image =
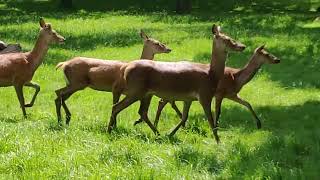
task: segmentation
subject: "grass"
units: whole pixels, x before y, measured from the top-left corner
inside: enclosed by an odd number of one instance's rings
[[[61,34],[67,38],[65,45],[52,45],[42,65],[36,73],[33,80],[41,85],[41,90],[34,107],[27,109],[29,118],[23,119],[13,87],[1,88],[0,125],[0,177],[4,179],[9,178],[33,179],[106,178],[137,179],[271,179],[317,179],[320,175],[320,135],[319,131],[320,83],[320,44],[318,38],[319,24],[313,21],[317,14],[288,11],[263,12],[252,9],[248,11],[218,12],[195,12],[189,15],[179,16],[166,12],[154,12],[132,13],[124,11],[90,12],[85,10],[65,11],[57,10],[50,12],[25,9],[21,6],[13,7],[6,4],[0,4],[0,38],[8,42],[20,42],[25,50],[31,50],[38,31],[38,17],[43,16]],[[108,59],[135,60],[141,55],[142,41],[137,34],[141,28],[153,37],[167,44],[173,51],[169,54],[157,55],[156,59],[163,61],[176,61],[184,59],[205,63],[209,63],[212,41],[210,31],[212,23],[220,24],[226,33],[247,45],[245,52],[240,54],[231,54],[227,64],[233,67],[243,67],[257,46],[266,43],[269,51],[282,59],[279,65],[265,65],[251,82],[239,94],[251,103],[262,120],[262,130],[256,130],[253,118],[248,111],[242,107],[227,100],[224,101],[220,126],[221,144],[217,145],[213,138],[207,122],[199,104],[193,102],[187,127],[181,130],[171,139],[165,135],[179,120],[171,108],[166,107],[161,117],[159,129],[162,135],[158,137],[154,136],[149,128],[144,123],[134,127],[133,123],[137,118],[138,103],[119,114],[119,128],[110,135],[105,132],[105,126],[110,116],[112,104],[111,94],[87,89],[75,94],[67,102],[73,114],[70,127],[57,127],[54,102],[55,97],[54,90],[64,86],[62,72],[53,70],[56,64],[76,56],[84,56]],[[150,117],[154,118],[158,99],[154,97],[150,111]],[[25,87],[26,100],[30,100],[33,92]]]

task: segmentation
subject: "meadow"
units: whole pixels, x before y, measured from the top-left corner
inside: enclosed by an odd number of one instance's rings
[[[0,179],[51,179],[88,178],[93,179],[104,178],[137,179],[317,179],[320,175],[320,84],[320,42],[319,38],[320,22],[314,20],[317,16],[316,12],[285,9],[248,9],[240,7],[230,11],[197,11],[187,15],[178,15],[165,11],[150,12],[73,10],[67,11],[37,7],[33,9],[28,6],[0,3],[0,40],[13,43],[19,42],[25,51],[31,50],[39,31],[38,17],[44,17],[46,21],[52,23],[53,28],[67,39],[65,44],[51,46],[42,64],[32,80],[40,84],[41,90],[34,106],[27,109],[28,118],[24,119],[13,87],[0,88],[1,99],[0,110]],[[281,59],[281,64],[264,65],[251,82],[242,89],[240,96],[251,103],[262,121],[262,129],[257,130],[253,117],[244,107],[224,99],[219,127],[221,143],[216,144],[202,109],[198,102],[192,104],[186,128],[179,130],[172,139],[165,135],[180,121],[169,105],[163,111],[158,128],[162,135],[156,137],[145,123],[133,126],[134,121],[138,119],[138,102],[119,114],[118,128],[108,135],[105,128],[109,120],[112,106],[112,94],[86,89],[75,94],[67,102],[73,115],[69,126],[58,127],[55,111],[55,90],[65,85],[63,73],[54,69],[56,64],[76,56],[81,56],[129,61],[139,59],[143,43],[139,35],[140,28],[144,30],[148,35],[164,43],[173,50],[170,54],[157,55],[155,59],[159,61],[174,61],[185,60],[204,63],[210,63],[212,40],[211,27],[213,23],[221,25],[224,32],[248,46],[243,53],[231,53],[226,65],[239,68],[245,65],[256,47],[265,43],[267,50]],[[154,97],[149,112],[150,119],[154,119],[159,98]],[[25,87],[26,102],[30,101],[34,91]],[[182,104],[178,103],[181,110]]]

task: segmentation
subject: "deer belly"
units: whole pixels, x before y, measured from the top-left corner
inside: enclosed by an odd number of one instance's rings
[[[96,80],[90,80],[89,87],[96,90],[102,91],[106,91],[111,92],[112,90],[112,86],[114,81],[102,80],[103,79],[99,80],[98,80],[94,79]]]
[[[100,72],[95,72],[97,73],[93,73],[89,74],[89,87],[96,90],[105,91],[112,91],[112,87],[116,80],[116,76],[109,74],[102,73]]]
[[[1,87],[5,87],[13,85],[13,79],[12,74],[0,72],[0,85]]]
[[[182,92],[178,93],[166,91],[151,91],[150,93],[156,96],[165,100],[172,101],[194,101],[198,100],[199,96],[197,92],[189,91],[191,92]]]

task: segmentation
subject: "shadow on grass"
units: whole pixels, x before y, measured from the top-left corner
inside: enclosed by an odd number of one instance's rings
[[[217,154],[209,153],[205,153],[198,151],[195,147],[191,146],[182,145],[176,152],[175,150],[174,156],[178,167],[183,166],[190,166],[195,170],[208,172],[212,174],[219,174],[223,170],[224,166],[223,162],[219,161],[216,155]]]
[[[253,107],[260,118],[262,122],[262,130],[270,131],[278,135],[285,135],[294,132],[297,134],[297,137],[304,138],[305,135],[313,135],[311,134],[317,131],[315,130],[320,128],[320,124],[316,122],[320,119],[318,111],[320,105],[320,101],[308,101],[301,105],[287,106],[273,106]],[[249,111],[245,108],[239,105],[238,105],[228,109],[223,108],[221,113],[222,115],[220,119],[220,126],[226,128],[239,127],[245,131],[252,128],[256,130],[256,125],[255,120]],[[309,131],[305,131],[306,128]]]
[[[53,132],[56,131],[58,132],[67,129],[65,128],[70,128],[68,126],[64,125],[60,125],[56,122],[50,122],[48,128],[47,127],[48,130]]]
[[[63,35],[67,39],[64,45],[59,45],[65,49],[72,50],[91,50],[96,49],[97,46],[120,47],[130,46],[141,42],[141,38],[140,38],[138,33],[138,29],[127,29],[120,32],[105,32],[90,34],[85,34],[74,36],[68,35],[68,33],[58,32]],[[36,39],[34,37],[38,36],[38,32],[39,31],[35,30],[30,33],[26,33],[20,30],[12,30],[0,32],[0,36],[12,39],[17,39],[21,41],[27,42],[32,40],[35,44]],[[38,21],[33,21],[36,22]]]
[[[0,116],[0,121],[6,123],[18,123],[22,121],[23,121],[23,120],[22,116],[13,116],[11,117],[5,116],[1,117]]]
[[[205,171],[219,175],[223,169],[227,167],[231,177],[236,178],[257,176],[274,179],[286,179],[296,177],[305,177],[314,178],[319,176],[319,172],[317,166],[320,155],[319,151],[320,147],[319,116],[318,110],[320,106],[320,101],[308,101],[302,105],[288,106],[261,107],[255,108],[257,113],[263,116],[262,120],[263,126],[261,130],[256,130],[255,121],[249,112],[240,106],[236,106],[228,109],[223,109],[220,126],[230,130],[235,129],[240,129],[242,134],[251,134],[260,131],[268,132],[266,138],[260,138],[256,146],[248,146],[248,142],[247,138],[231,141],[224,140],[228,151],[223,159],[218,160],[217,154],[203,153],[191,146],[182,146],[175,153],[175,158],[179,166],[184,165],[190,166],[196,170],[200,167]],[[189,123],[194,120],[191,117]],[[225,151],[225,147],[221,147]]]

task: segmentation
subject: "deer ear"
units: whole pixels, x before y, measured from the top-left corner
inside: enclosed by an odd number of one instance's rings
[[[256,51],[260,51],[264,49],[265,45],[264,43],[263,45],[262,45],[256,49],[258,50]]]
[[[149,38],[141,28],[140,33],[140,35],[142,39],[146,40],[149,39]]]
[[[40,27],[44,28],[46,24],[43,18],[41,17],[39,21]]]
[[[52,29],[52,27],[50,23],[47,23],[46,25],[47,29],[51,31]]]
[[[216,26],[218,25],[213,24],[212,29],[212,33],[216,35],[218,35],[219,34],[221,30],[220,26]]]

